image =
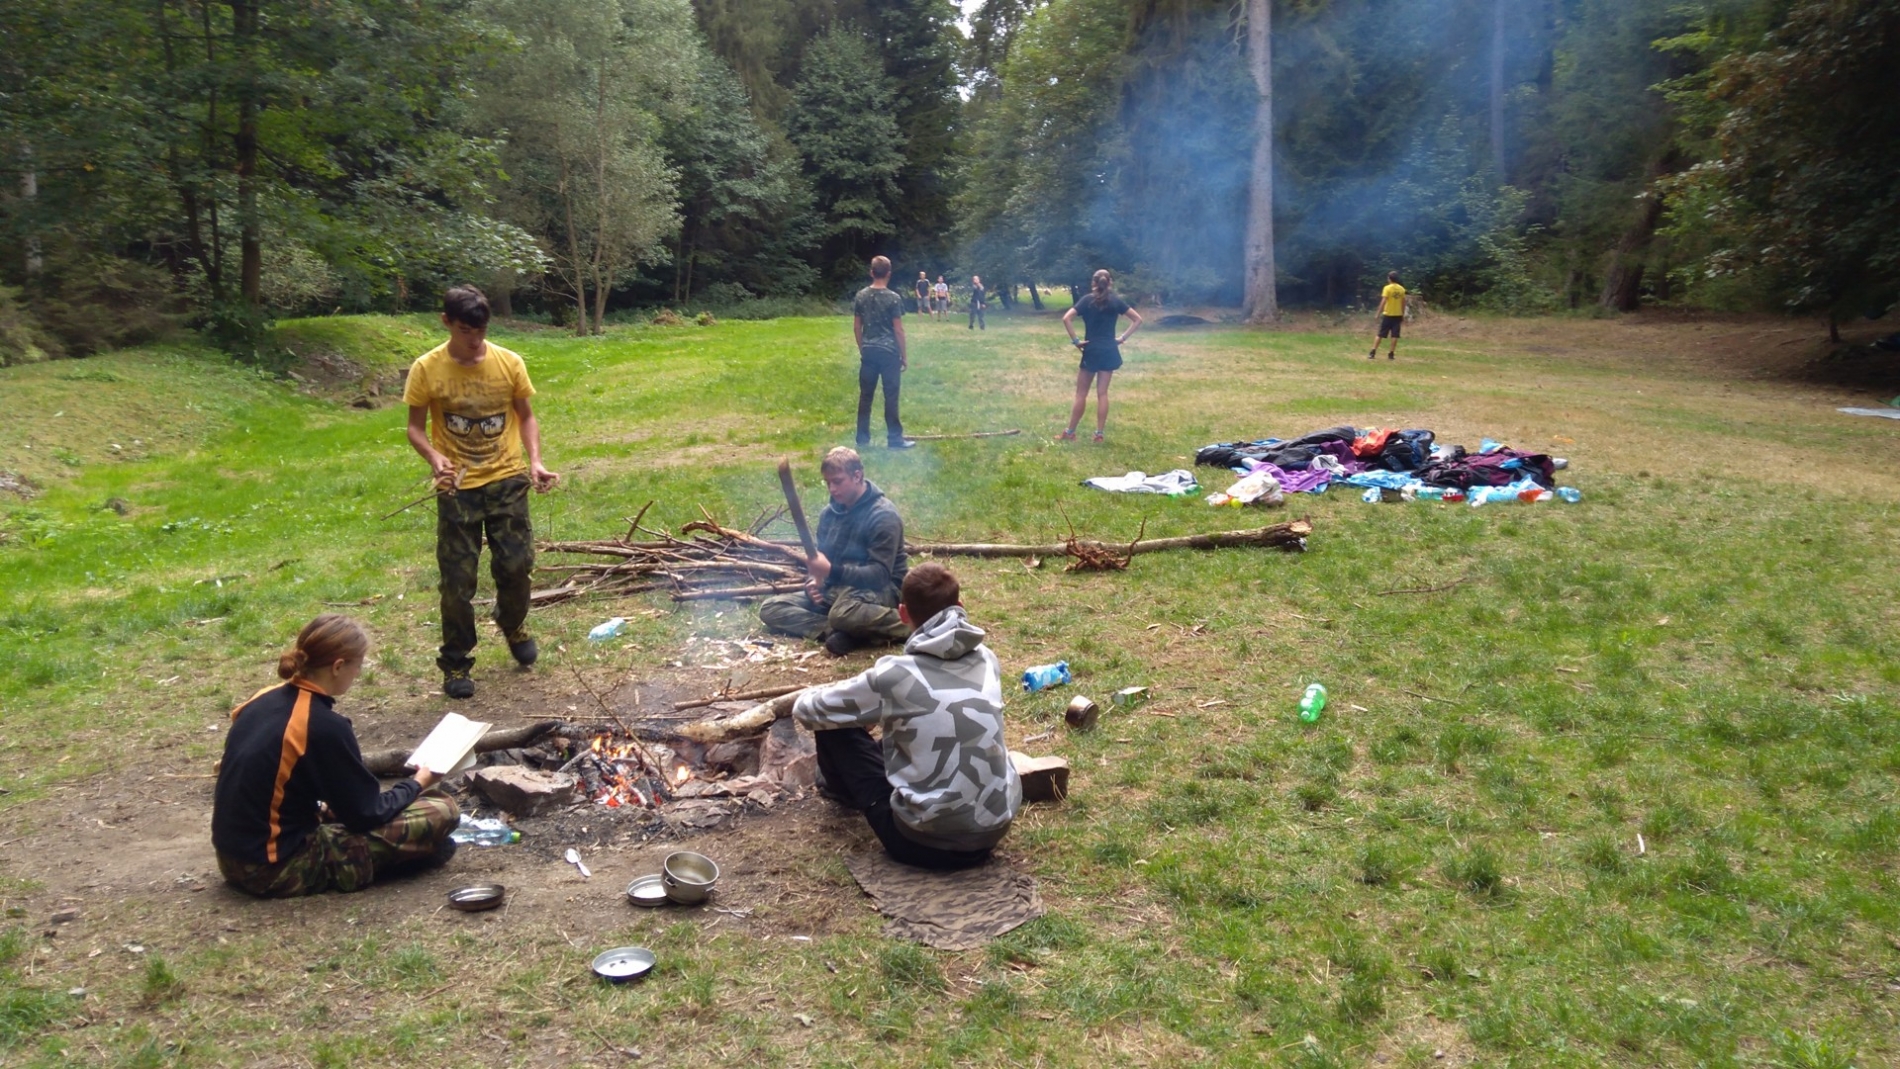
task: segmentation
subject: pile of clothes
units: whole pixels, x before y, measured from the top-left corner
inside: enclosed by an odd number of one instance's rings
[[[1273,479],[1285,493],[1322,493],[1335,481],[1366,488],[1363,500],[1468,500],[1473,506],[1495,501],[1581,500],[1578,490],[1556,486],[1555,472],[1568,466],[1564,459],[1510,448],[1486,438],[1475,453],[1462,446],[1438,444],[1431,430],[1339,427],[1321,430],[1292,440],[1273,438],[1208,445],[1196,452],[1196,465],[1229,468],[1254,488],[1263,476]],[[1225,495],[1210,495],[1210,503],[1226,504]]]

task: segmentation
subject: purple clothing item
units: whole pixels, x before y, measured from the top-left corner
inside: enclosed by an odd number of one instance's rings
[[[1322,470],[1312,469],[1294,472],[1288,472],[1269,462],[1251,462],[1244,475],[1264,470],[1278,481],[1285,493],[1317,492],[1324,491],[1332,479],[1331,473]]]

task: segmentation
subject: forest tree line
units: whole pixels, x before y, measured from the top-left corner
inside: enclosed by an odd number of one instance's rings
[[[1844,316],[1886,309],[1900,290],[1900,187],[1889,161],[1900,114],[1880,93],[1900,44],[1900,4],[1879,0],[993,0],[963,12],[950,0],[117,0],[12,0],[0,10],[0,363],[111,348],[187,323],[242,352],[275,316],[430,307],[445,284],[476,281],[510,309],[594,332],[619,307],[770,307],[772,298],[836,298],[858,285],[869,255],[891,255],[902,278],[983,275],[1006,302],[1025,281],[1080,285],[1095,267],[1113,268],[1125,293],[1168,303],[1240,305],[1248,272],[1249,195],[1270,176],[1273,293],[1288,306],[1360,307],[1392,268],[1436,304],[1526,312],[1664,304]],[[1258,129],[1269,129],[1270,170],[1257,166]]]

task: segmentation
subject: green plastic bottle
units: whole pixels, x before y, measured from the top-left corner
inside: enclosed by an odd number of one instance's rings
[[[1318,721],[1326,704],[1327,692],[1322,684],[1312,683],[1306,689],[1298,705],[1300,721],[1311,724]]]

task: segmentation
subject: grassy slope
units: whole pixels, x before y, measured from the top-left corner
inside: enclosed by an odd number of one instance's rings
[[[1053,322],[998,318],[987,335],[916,321],[905,411],[913,432],[1022,426],[1023,437],[870,455],[871,475],[903,505],[913,537],[1042,541],[1066,532],[1058,503],[1082,533],[1166,535],[1241,525],[1255,516],[1077,487],[1087,475],[1184,465],[1202,442],[1343,423],[1432,426],[1453,442],[1490,435],[1572,456],[1586,503],[1575,507],[1364,506],[1350,492],[1294,502],[1319,528],[1304,558],[1233,551],[1144,557],[1124,576],[1067,576],[1010,562],[960,564],[969,602],[1009,669],[1066,656],[1091,695],[1142,682],[1160,691],[1152,709],[1056,744],[1079,768],[1074,798],[1024,821],[1015,838],[1057,911],[981,953],[946,959],[852,935],[824,949],[842,976],[733,938],[661,933],[682,971],[631,1015],[590,989],[558,988],[558,1013],[651,1049],[801,1064],[891,1064],[905,1064],[1360,1063],[1376,1052],[1423,1065],[1437,1046],[1538,1065],[1651,1064],[1876,1064],[1900,1056],[1887,1026],[1900,820],[1891,780],[1900,762],[1891,529],[1899,493],[1894,428],[1835,418],[1769,385],[1732,385],[1615,354],[1527,357],[1474,340],[1412,342],[1398,365],[1352,358],[1357,341],[1317,335],[1143,334],[1117,387],[1110,446],[1054,445],[1073,364]],[[16,422],[0,463],[53,484],[44,498],[11,511],[0,564],[0,758],[12,808],[115,757],[92,741],[123,733],[181,762],[211,752],[204,726],[249,691],[271,652],[321,603],[386,595],[361,611],[382,644],[362,698],[416,700],[432,686],[431,525],[426,509],[375,519],[420,490],[397,410],[361,413],[301,398],[198,355],[175,351],[0,371]],[[539,533],[556,538],[607,534],[650,497],[660,523],[694,518],[697,504],[743,520],[775,499],[767,460],[849,440],[847,321],[811,319],[623,332],[603,340],[498,336],[530,358],[551,462],[570,486],[536,505]],[[493,972],[493,1003],[523,1007],[523,1035],[543,1028],[555,958],[445,938],[379,954],[344,932],[318,932],[301,953],[337,955],[378,991],[421,975]],[[359,1057],[420,1064],[488,1027],[454,1007],[392,1001],[372,1023],[284,1020],[327,1065]],[[183,1002],[133,1016],[195,1045],[197,1060],[237,1064],[256,1054],[239,1035],[265,1021]],[[645,620],[634,636],[658,666],[686,633],[744,626],[731,614]],[[271,944],[202,950],[176,964],[189,984],[272,962]],[[565,605],[536,616],[545,637],[576,640],[603,608]],[[1330,715],[1312,729],[1291,721],[1291,703],[1312,678],[1332,688]],[[1067,693],[1013,702],[1017,737],[1048,728]],[[784,1022],[790,1004],[822,1016],[809,1033]],[[1445,594],[1383,594],[1465,578]]]

